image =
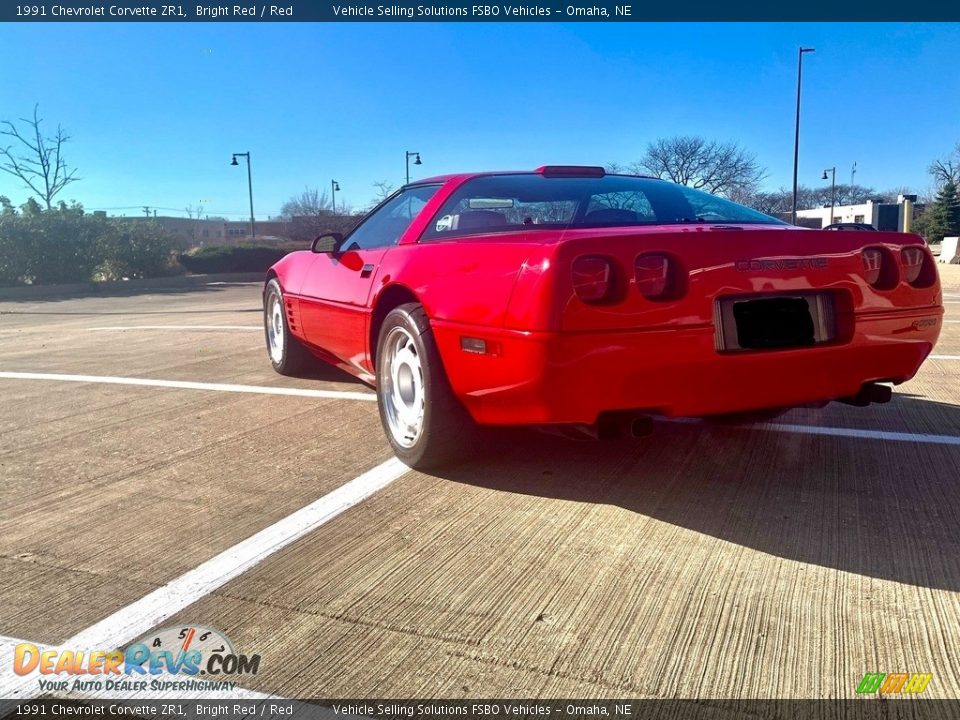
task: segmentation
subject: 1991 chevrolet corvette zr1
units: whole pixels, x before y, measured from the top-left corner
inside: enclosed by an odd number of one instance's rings
[[[530,172],[449,175],[410,183],[380,204],[348,236],[325,235],[315,239],[312,250],[289,254],[269,271],[264,293],[266,341],[275,370],[292,375],[316,358],[329,361],[376,387],[382,424],[397,455],[410,466],[431,467],[461,454],[475,424],[578,427],[600,433],[637,426],[637,419],[654,415],[703,417],[776,410],[838,399],[862,405],[888,400],[889,386],[912,378],[937,341],[944,311],[935,263],[921,237],[883,232],[831,232],[800,229],[720,198],[657,179],[607,174],[595,167],[549,166]]]

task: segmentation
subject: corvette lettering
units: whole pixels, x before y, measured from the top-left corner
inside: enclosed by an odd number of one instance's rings
[[[793,270],[816,269],[824,269],[828,267],[828,259],[821,257],[812,257],[808,258],[794,258],[760,259],[737,260],[735,264],[737,270],[743,272],[770,270]]]

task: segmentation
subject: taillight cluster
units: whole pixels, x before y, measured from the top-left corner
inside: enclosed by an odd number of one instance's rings
[[[910,284],[916,283],[921,274],[925,260],[926,254],[920,247],[906,247],[901,250],[901,263],[903,270],[903,276],[905,281]]]
[[[634,264],[634,279],[638,290],[646,298],[652,300],[667,300],[674,299],[682,295],[685,289],[685,275],[679,263],[669,255],[658,253],[645,253],[636,257]],[[574,260],[572,268],[572,276],[574,289],[578,298],[585,302],[596,304],[610,302],[618,298],[618,280],[623,276],[615,259],[603,256],[582,256]]]
[[[680,267],[679,263],[668,255],[656,253],[649,253],[638,256],[635,260],[634,277],[638,289],[644,297],[653,300],[661,300],[674,299],[683,293],[685,276]]]
[[[870,285],[882,290],[889,290],[896,286],[901,278],[906,283],[918,288],[929,287],[935,279],[935,273],[929,253],[923,248],[918,246],[908,246],[901,249],[898,257],[884,247],[867,247],[862,252],[864,277]]]
[[[613,261],[605,257],[599,256],[582,256],[575,260],[572,267],[573,283],[574,289],[578,297],[585,302],[594,303],[600,303],[611,299],[614,287],[614,270]]]

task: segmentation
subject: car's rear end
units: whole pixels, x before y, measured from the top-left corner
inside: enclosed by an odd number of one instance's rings
[[[629,411],[677,416],[703,416],[822,403],[840,398],[860,404],[890,396],[878,383],[900,383],[912,378],[937,341],[943,312],[935,263],[921,237],[899,233],[810,231],[791,227],[723,201],[657,181],[635,179],[643,198],[633,198],[631,180],[592,178],[588,197],[621,204],[561,229],[525,234],[530,249],[514,286],[501,328],[440,333],[446,358],[456,354],[456,363],[448,363],[452,386],[477,420],[486,423],[594,423],[606,413]],[[668,213],[673,222],[617,224],[618,218],[642,217]],[[531,193],[561,195],[547,178]],[[704,222],[726,212],[742,222]]]
[[[943,314],[934,261],[919,237],[895,234],[840,234],[781,230],[743,229],[643,234],[613,233],[603,238],[580,230],[557,245],[551,291],[543,294],[536,316],[508,317],[506,326],[534,330],[516,348],[533,341],[543,374],[533,381],[530,398],[546,422],[592,423],[605,410],[642,410],[673,416],[700,416],[808,404],[843,398],[859,403],[884,396],[870,389],[873,383],[900,383],[913,377],[937,340]],[[500,404],[500,410],[519,409],[518,420],[532,407],[523,401]]]
[[[698,222],[656,227],[570,227],[552,241],[533,246],[515,284],[502,329],[485,332],[486,344],[461,353],[450,382],[476,419],[485,423],[594,423],[605,414],[626,411],[677,416],[703,416],[822,403],[839,398],[861,404],[885,399],[886,390],[876,384],[905,382],[915,374],[938,340],[943,311],[935,263],[921,237],[897,233],[808,231],[770,224],[723,224]]]

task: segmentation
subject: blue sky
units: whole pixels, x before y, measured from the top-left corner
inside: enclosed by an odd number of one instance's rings
[[[902,185],[927,188],[926,166],[960,142],[960,75],[955,69],[960,26],[909,24],[555,24],[535,23],[94,24],[8,24],[0,29],[6,72],[0,87],[0,119],[26,115],[37,101],[47,122],[62,122],[73,136],[67,157],[84,178],[61,196],[81,201],[90,209],[146,205],[178,209],[203,203],[207,213],[242,219],[247,212],[246,169],[229,166],[231,152],[251,150],[256,216],[276,215],[283,201],[309,185],[329,190],[331,177],[340,181],[338,201],[362,208],[375,196],[374,181],[403,182],[405,149],[420,151],[424,162],[414,176],[467,170],[532,168],[542,164],[629,162],[641,156],[647,142],[663,135],[692,134],[742,143],[768,168],[770,189],[791,184],[796,51],[800,43],[817,49],[805,58],[800,183],[817,184],[824,167],[837,166],[838,182],[848,182],[851,163],[858,162],[857,182],[880,189]],[[0,174],[0,192],[20,204],[28,195],[12,177]]]

